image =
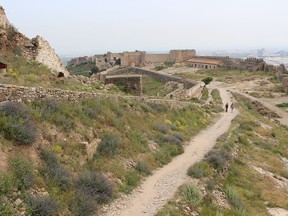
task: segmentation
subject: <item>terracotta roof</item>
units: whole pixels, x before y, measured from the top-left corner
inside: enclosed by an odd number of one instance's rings
[[[211,64],[218,65],[222,63],[224,61],[220,59],[216,59],[202,58],[193,58],[187,61],[193,63],[207,64]]]

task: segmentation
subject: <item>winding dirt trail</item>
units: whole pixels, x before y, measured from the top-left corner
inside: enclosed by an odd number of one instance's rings
[[[235,109],[234,112],[222,113],[220,118],[212,125],[193,138],[185,149],[184,153],[174,158],[171,163],[155,171],[152,176],[148,177],[142,184],[142,185],[131,194],[127,196],[122,197],[104,208],[104,212],[101,212],[100,215],[110,216],[114,216],[118,215],[123,216],[142,216],[140,215],[150,216],[154,215],[166,204],[168,200],[172,198],[178,187],[189,180],[186,174],[189,167],[196,162],[203,159],[204,155],[212,149],[215,144],[218,137],[228,130],[232,119],[234,119],[239,112]],[[223,102],[231,103],[229,92],[225,89],[219,88]]]

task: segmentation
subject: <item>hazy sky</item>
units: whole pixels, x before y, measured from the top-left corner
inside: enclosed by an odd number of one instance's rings
[[[188,49],[192,48],[204,50],[221,49],[288,48],[288,0],[156,0],[71,0],[0,0],[0,4],[4,7],[9,20],[20,31],[30,38],[40,35],[44,37],[59,54],[86,54],[103,53],[107,51],[115,52],[129,50],[164,51],[172,49]]]

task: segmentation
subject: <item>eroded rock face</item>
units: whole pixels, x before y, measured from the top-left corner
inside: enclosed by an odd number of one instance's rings
[[[40,36],[37,36],[31,40],[31,41],[34,46],[35,51],[36,49],[36,54],[34,58],[37,62],[41,63],[49,67],[49,68],[57,73],[63,73],[66,78],[69,74],[69,73],[65,67],[61,60],[54,50],[45,39]]]
[[[6,29],[10,27],[11,25],[8,19],[7,18],[4,10],[3,7],[0,6],[0,28],[2,28]]]
[[[49,67],[57,76],[61,72],[66,78],[69,74],[64,65],[55,51],[43,37],[37,36],[31,40],[21,33],[15,28],[10,24],[6,16],[4,9],[0,5],[0,52],[12,52],[16,55],[21,55],[30,60],[34,60]]]

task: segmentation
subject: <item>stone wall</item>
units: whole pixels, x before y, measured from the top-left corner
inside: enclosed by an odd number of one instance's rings
[[[121,59],[121,66],[128,67],[141,67],[145,65],[146,64],[160,64],[166,62],[164,61],[169,61],[180,62],[188,60],[196,55],[196,51],[194,50],[171,50],[169,53],[165,54],[148,54],[144,51],[138,51],[136,50],[135,52],[131,52],[115,53],[107,52],[107,54],[103,55],[99,55],[96,57],[94,56],[96,60],[96,65],[103,65],[99,62],[104,61],[104,56],[103,58],[104,55],[108,64],[106,65],[114,65],[115,63],[115,59]],[[88,63],[93,62],[90,57],[80,57],[72,59],[68,62],[68,66],[76,66],[82,63]]]
[[[165,83],[170,81],[179,82],[183,82],[184,80],[178,77],[173,76],[166,74],[158,72],[145,69],[134,67],[127,67],[129,68],[125,68],[109,72],[108,75],[116,75],[127,74],[134,73],[132,74],[146,75],[150,76],[161,81]],[[191,85],[196,84],[196,82],[192,82]]]
[[[141,95],[142,93],[142,76],[140,75],[117,75],[113,76],[106,76],[105,79],[105,85],[108,84],[114,84],[118,86],[123,86],[125,92],[131,92],[136,94],[137,95]]]
[[[141,51],[137,51],[133,52],[124,52],[121,56],[121,64],[122,66],[126,66],[139,67],[144,66],[145,62],[145,57],[146,53]]]
[[[201,88],[201,83],[188,79],[184,79],[166,74],[154,71],[133,67],[127,67],[129,68],[125,68],[118,70],[109,72],[108,75],[118,75],[123,74],[121,75],[128,74],[132,74],[130,73],[150,76],[161,81],[165,83],[172,81],[174,82],[183,83],[184,88],[183,90],[178,92],[176,98],[185,99],[189,98],[198,97],[199,95],[199,91],[201,92],[202,86]]]
[[[172,50],[167,54],[145,54],[147,53],[142,51],[128,52],[124,52],[121,56],[121,66],[132,67],[130,66],[135,67],[133,66],[139,67],[143,66],[147,63],[163,63],[166,61],[171,61],[180,62],[188,60],[196,55],[196,51],[194,50]]]
[[[196,57],[196,50],[192,49],[193,50],[171,50],[169,54],[169,57],[171,61],[180,62],[188,60],[194,57],[195,55]]]
[[[4,28],[5,29],[10,27],[11,25],[6,16],[4,9],[0,6],[0,28]]]
[[[172,93],[173,97],[173,98],[182,99],[186,99],[195,98],[200,99],[201,95],[202,95],[202,91],[204,87],[204,83],[202,82],[200,82],[190,88],[186,88],[177,90]]]
[[[145,57],[145,62],[149,64],[150,63],[155,64],[164,63],[166,61],[170,61],[170,57],[169,54],[146,54]]]
[[[7,101],[28,103],[28,102],[40,100],[51,99],[61,101],[72,101],[76,102],[84,99],[93,98],[97,99],[112,98],[113,100],[126,99],[138,102],[150,103],[159,104],[163,104],[167,105],[171,108],[177,108],[186,107],[192,104],[189,102],[174,100],[168,100],[151,98],[135,96],[124,96],[112,94],[107,94],[91,92],[83,92],[69,91],[58,89],[46,89],[42,87],[29,87],[10,85],[4,84],[0,84],[0,102]]]

